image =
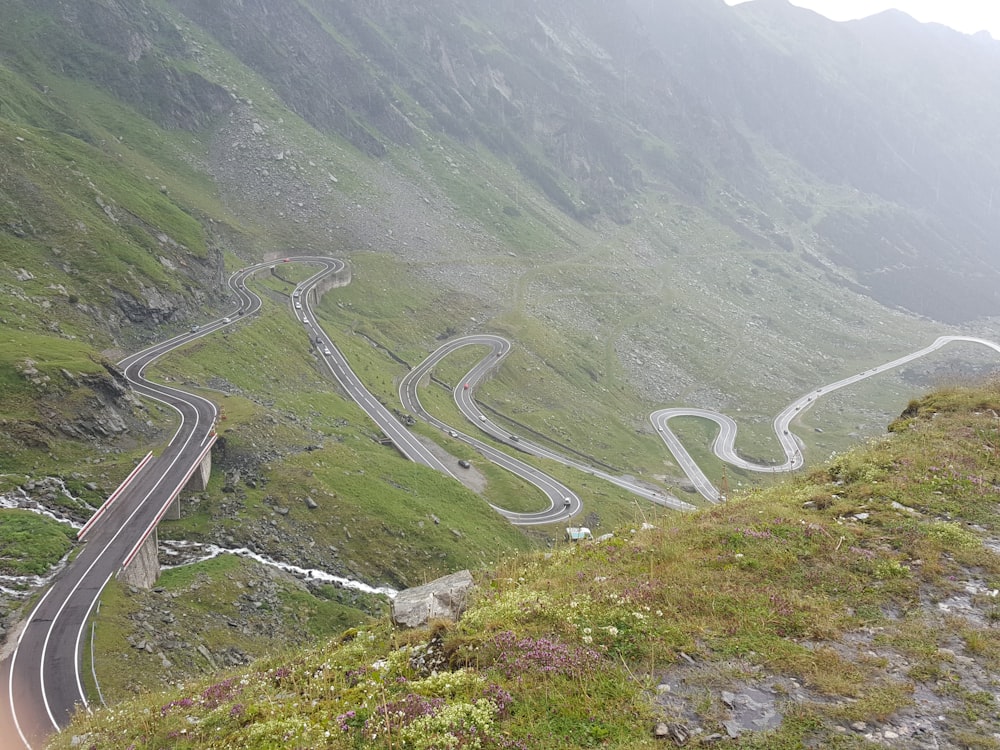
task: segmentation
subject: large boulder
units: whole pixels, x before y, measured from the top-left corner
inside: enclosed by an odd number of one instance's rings
[[[432,619],[445,619],[457,621],[465,609],[469,591],[473,588],[474,584],[470,571],[465,570],[442,577],[424,585],[407,589],[398,593],[392,602],[392,617],[395,624],[406,627],[414,628],[424,626]]]

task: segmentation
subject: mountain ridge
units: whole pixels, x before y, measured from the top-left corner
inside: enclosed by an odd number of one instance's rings
[[[514,341],[515,350],[480,395],[492,413],[669,491],[680,491],[677,466],[659,448],[645,416],[664,405],[697,405],[739,416],[742,454],[765,461],[778,454],[772,415],[799,394],[956,332],[997,339],[998,213],[990,197],[1000,156],[997,46],[892,16],[840,25],[772,3],[726,7],[721,1],[595,2],[355,3],[337,0],[0,2],[0,124],[0,383],[6,423],[0,437],[0,492],[65,507],[81,519],[159,437],[169,434],[171,416],[155,406],[101,393],[120,356],[231,310],[223,289],[227,271],[264,257],[320,253],[349,259],[355,283],[324,300],[316,314],[379,398],[394,404],[403,362],[418,362],[447,337],[494,331]],[[513,499],[529,511],[535,499],[526,488],[485,468],[482,495],[422,473],[375,446],[370,425],[320,376],[310,344],[286,314],[296,275],[281,270],[259,281],[266,302],[261,319],[172,356],[154,375],[219,395],[229,418],[212,486],[189,499],[185,518],[166,535],[227,546],[246,545],[277,560],[291,537],[310,566],[365,580],[404,584],[460,566],[490,565],[505,551],[555,543],[557,527],[526,537],[471,514],[440,524],[413,509],[419,496],[468,507]],[[881,430],[919,386],[996,366],[982,355],[960,349],[858,388],[799,418],[809,464]],[[637,512],[631,497],[585,478],[559,475],[578,488],[593,529],[627,527]],[[72,497],[34,490],[44,476],[70,484]],[[691,449],[716,483],[723,471],[703,446]],[[696,446],[712,437],[694,423],[679,429]],[[438,376],[453,385],[464,372],[456,362]],[[109,408],[116,412],[99,430],[82,430]],[[757,479],[735,471],[726,480],[748,486]],[[431,393],[436,409],[452,409],[442,394]]]

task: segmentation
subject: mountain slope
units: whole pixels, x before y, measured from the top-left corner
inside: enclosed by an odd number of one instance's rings
[[[71,516],[84,517],[170,429],[172,415],[129,398],[112,363],[125,353],[227,312],[226,273],[255,260],[303,252],[343,255],[354,267],[352,285],[325,296],[318,317],[358,365],[373,392],[391,406],[400,374],[451,335],[482,330],[503,333],[516,343],[502,370],[478,395],[500,420],[666,490],[683,492],[684,481],[648,424],[647,413],[664,405],[698,405],[740,414],[740,452],[759,461],[777,457],[773,415],[797,395],[925,345],[938,334],[960,330],[995,338],[997,267],[992,181],[998,159],[996,99],[997,45],[889,16],[840,26],[775,1],[728,8],[720,1],[566,2],[271,0],[82,0],[76,2],[0,0],[0,290],[2,305],[0,473],[4,492],[19,493],[44,477],[76,482]],[[309,342],[287,314],[295,273],[280,271],[257,282],[268,300],[262,318],[170,358],[155,373],[211,393],[227,406],[226,447],[210,490],[193,498],[175,536],[295,557],[340,574],[399,585],[556,538],[557,528],[530,538],[501,525],[483,501],[529,508],[538,497],[486,467],[481,493],[417,471],[372,440],[372,429],[317,368]],[[941,377],[993,368],[992,359],[961,347],[835,398],[799,420],[809,463],[880,429],[914,391]],[[624,524],[636,514],[633,498],[589,477],[566,471],[594,528]],[[451,527],[398,509],[415,485],[438,504],[474,507]],[[700,424],[681,428],[716,482],[724,475],[704,447],[711,437]],[[330,500],[314,515],[289,502],[322,494]],[[727,476],[736,485],[771,480],[736,471]],[[458,383],[463,363],[448,363],[441,380]],[[442,392],[429,396],[445,414],[451,408]]]
[[[313,649],[280,654],[248,669],[230,672],[79,718],[51,747],[66,748],[84,743],[189,748],[294,746],[339,748],[524,747],[661,747],[666,737],[691,747],[768,748],[828,747],[991,748],[999,730],[993,677],[1000,665],[995,629],[1000,578],[994,486],[1000,480],[996,420],[1000,392],[994,382],[975,388],[956,388],[913,402],[890,428],[892,434],[781,486],[743,495],[708,512],[656,517],[644,530],[624,529],[613,539],[515,558],[479,575],[479,592],[458,626],[394,632],[386,622],[371,622]]]

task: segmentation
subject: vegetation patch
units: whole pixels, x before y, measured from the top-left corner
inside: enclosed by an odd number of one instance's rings
[[[136,590],[113,580],[102,595],[100,612],[94,619],[94,667],[104,700],[115,703],[134,695],[159,691],[163,685],[182,682],[329,637],[360,623],[385,609],[378,597],[367,598],[340,590],[309,586],[287,574],[232,555],[222,555],[211,560],[165,570],[153,591]]]
[[[13,510],[0,510],[0,575],[17,576],[44,575],[71,550],[76,532],[67,525],[29,511]]]
[[[984,536],[996,537],[995,497],[967,478],[970,471],[989,487],[1000,482],[1000,458],[982,446],[996,435],[995,419],[981,400],[1000,401],[1000,384],[952,393],[947,408],[911,418],[906,428],[772,489],[739,493],[730,502],[691,514],[667,514],[646,530],[622,530],[608,542],[560,546],[549,552],[515,556],[479,573],[477,595],[458,625],[405,633],[376,622],[308,651],[272,659],[120,709],[78,719],[71,732],[107,742],[162,747],[182,737],[189,747],[229,746],[266,747],[278,742],[325,747],[462,747],[475,735],[478,747],[644,747],[654,742],[649,729],[658,721],[681,727],[690,737],[740,748],[800,747],[804,742],[851,748],[860,726],[899,748],[932,720],[937,735],[955,743],[998,729],[989,679],[1000,656],[990,635],[1000,572],[1000,558],[984,545]],[[768,700],[778,718],[768,728],[753,727],[740,706],[753,699]],[[947,490],[921,491],[942,464],[956,467],[962,481],[948,477]],[[139,727],[122,715],[146,716]],[[959,406],[974,396],[975,408]]]

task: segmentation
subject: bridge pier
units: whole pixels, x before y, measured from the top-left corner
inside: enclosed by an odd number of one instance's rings
[[[184,490],[196,492],[206,490],[209,481],[211,472],[211,451],[209,451],[189,479],[185,485]],[[166,520],[180,520],[181,516],[180,494],[179,492],[169,507],[163,518]]]
[[[127,584],[140,588],[149,589],[154,586],[159,576],[158,547],[158,536],[156,527],[143,543],[134,557],[120,572],[119,577]],[[195,469],[183,488],[192,491],[204,491],[207,487],[211,471],[211,450],[207,448],[203,458]],[[179,520],[181,516],[180,499],[181,492],[178,492],[161,518],[171,520]]]
[[[160,570],[158,559],[158,536],[155,528],[141,547],[138,553],[130,563],[119,573],[119,578],[126,584],[147,590],[152,588],[158,579]]]

